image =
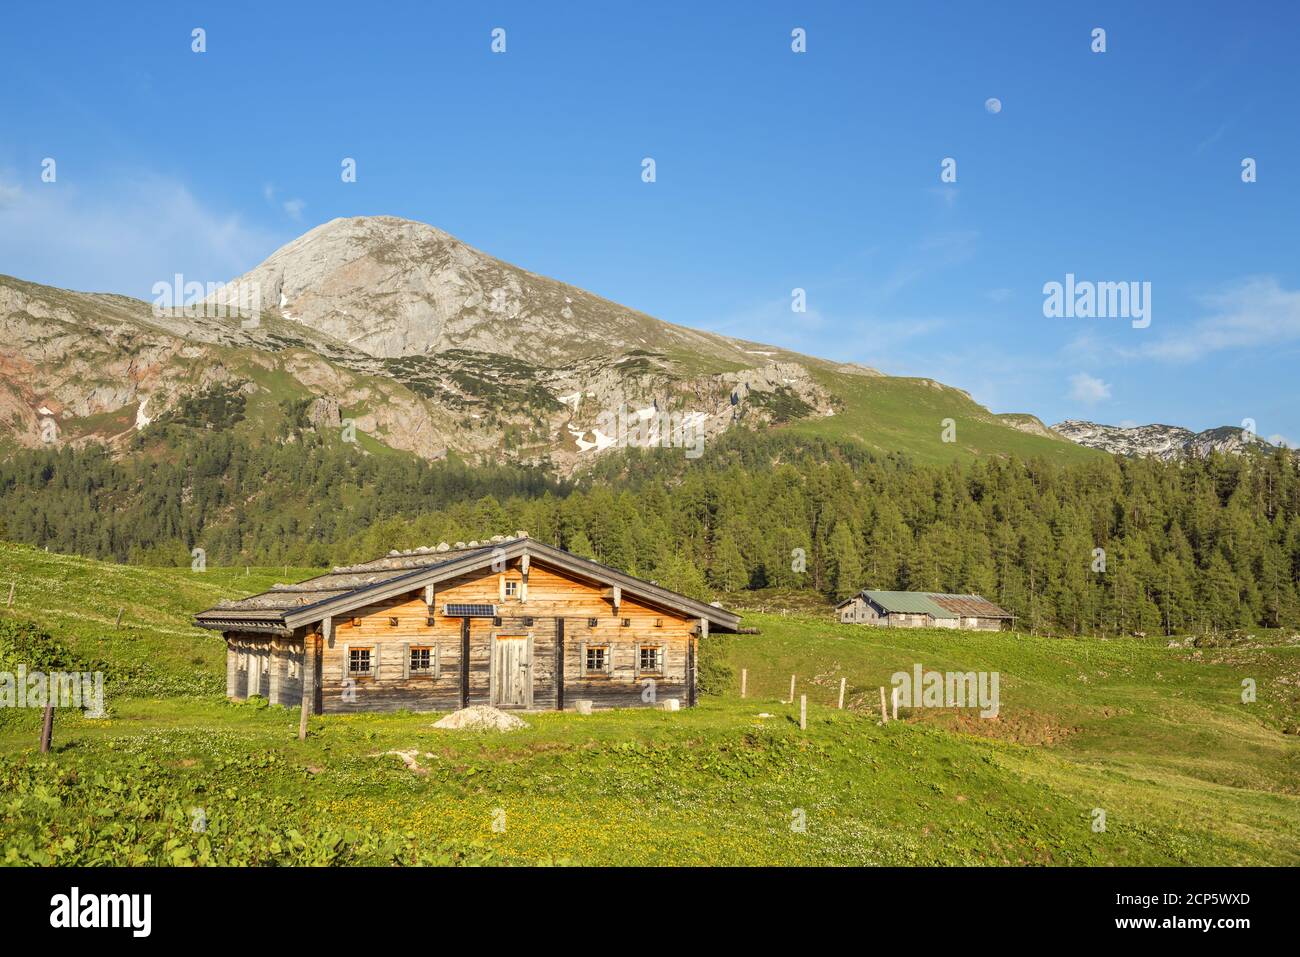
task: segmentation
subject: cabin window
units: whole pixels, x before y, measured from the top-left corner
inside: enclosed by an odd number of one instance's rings
[[[436,660],[434,648],[426,646],[416,646],[410,648],[410,674],[415,675],[429,675],[434,673]]]
[[[609,670],[609,650],[607,646],[587,646],[584,650],[584,674],[607,674]]]
[[[372,648],[349,648],[348,657],[348,674],[354,676],[370,676],[373,672]]]
[[[516,598],[519,594],[519,582],[514,580],[507,580],[505,583],[505,596],[508,598]]]
[[[388,619],[389,627],[397,627],[399,624],[399,618],[395,616],[390,616]]]
[[[493,627],[500,627],[502,623],[502,619],[498,616],[493,618]]]
[[[623,618],[621,621],[621,627],[626,628],[631,626],[631,618]]]
[[[598,618],[588,618],[587,622],[588,628],[596,628],[598,625]]]
[[[654,622],[654,627],[659,628],[663,627],[663,618],[656,618]]]
[[[663,649],[658,646],[641,646],[639,650],[639,672],[646,673],[663,673]]]
[[[523,617],[523,626],[530,628],[534,626],[534,617]]]

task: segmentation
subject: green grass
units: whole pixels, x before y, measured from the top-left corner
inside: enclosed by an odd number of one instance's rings
[[[834,416],[818,416],[799,420],[786,427],[796,432],[838,440],[854,440],[882,454],[902,451],[918,463],[932,464],[987,455],[1015,455],[1022,459],[1037,457],[1059,462],[1083,461],[1104,454],[1062,439],[1055,439],[1025,432],[1006,424],[1019,416],[995,416],[961,391],[917,378],[861,376],[814,369],[812,375],[845,404]],[[955,421],[955,442],[943,442],[944,420],[950,418]]]
[[[164,678],[183,679],[197,675],[224,676],[225,646],[219,634],[193,626],[192,615],[226,598],[255,594],[280,581],[296,581],[320,573],[321,569],[269,568],[210,568],[202,573],[185,568],[153,568],[113,564],[48,552],[24,545],[0,541],[0,613],[37,623],[84,661],[129,665]],[[14,587],[13,607],[6,607],[12,583]]]
[[[1298,864],[1300,855],[1300,649],[1287,643],[1218,649],[1169,648],[1155,640],[1059,640],[1021,635],[863,629],[806,612],[790,616],[753,612],[745,620],[763,633],[725,639],[725,656],[737,673],[731,692],[679,713],[640,710],[526,715],[530,728],[507,734],[476,735],[433,730],[431,714],[316,716],[306,743],[296,740],[297,710],[223,701],[220,693],[118,698],[108,686],[109,718],[94,721],[60,711],[51,756],[35,754],[34,721],[0,726],[0,855],[10,863],[159,863],[1002,864]],[[143,652],[158,657],[157,668],[220,675],[220,641],[187,625],[187,617],[222,594],[243,594],[287,576],[282,571],[123,569],[8,545],[0,547],[0,603],[11,569],[41,598],[20,596],[15,615],[39,620],[63,642],[110,659]],[[998,670],[1002,708],[996,722],[953,711],[918,709],[880,725],[878,688],[918,661],[931,670]],[[797,706],[784,702],[792,672],[809,700],[809,728],[798,728]],[[137,634],[131,643],[111,634],[116,605],[125,603]],[[1241,679],[1254,678],[1259,700],[1241,703]],[[847,678],[848,708],[834,707],[841,677]],[[749,698],[737,695],[741,667],[748,670]],[[1106,811],[1106,832],[1091,829],[1097,808]],[[390,750],[412,753],[414,770]],[[806,830],[790,827],[802,813]]]

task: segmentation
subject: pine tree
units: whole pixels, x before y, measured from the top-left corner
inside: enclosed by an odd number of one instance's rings
[[[573,554],[584,558],[593,559],[597,558],[595,549],[584,530],[578,529],[572,536],[567,544],[566,549]]]
[[[828,577],[831,584],[832,597],[838,600],[846,598],[863,588],[862,575],[862,563],[852,530],[846,522],[837,522],[830,537],[829,547]]]
[[[743,556],[730,532],[723,532],[715,544],[712,560],[709,567],[709,580],[717,588],[724,591],[736,591],[746,586],[748,577]]]

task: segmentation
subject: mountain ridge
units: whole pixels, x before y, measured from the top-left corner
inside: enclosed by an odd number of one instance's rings
[[[1168,460],[1190,456],[1204,457],[1212,453],[1240,454],[1246,451],[1272,451],[1276,446],[1242,427],[1222,426],[1195,432],[1183,427],[1156,423],[1140,426],[1112,426],[1085,420],[1065,420],[1052,426],[1053,431],[1081,445],[1115,454],[1130,456],[1148,456]]]
[[[547,466],[569,475],[608,448],[638,443],[693,448],[733,428],[786,428],[858,441],[881,453],[900,452],[933,461],[990,454],[1073,458],[1085,453],[1027,414],[994,415],[963,392],[933,380],[888,377],[873,369],[675,325],[491,257],[433,227],[393,217],[353,217],[326,222],[286,244],[255,268],[174,308],[109,293],[80,293],[0,276],[0,441],[25,446],[99,441],[119,444],[158,421],[177,417],[211,428],[233,426],[223,411],[209,422],[195,409],[241,406],[239,426],[272,440],[286,436],[286,416],[303,416],[312,428],[347,430],[367,452],[388,448],[435,460],[452,452],[475,459]],[[945,437],[943,422],[958,421],[957,435]]]

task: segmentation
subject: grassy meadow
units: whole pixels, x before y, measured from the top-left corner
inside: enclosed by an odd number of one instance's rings
[[[726,692],[678,713],[642,710],[526,715],[530,728],[507,734],[436,731],[430,714],[313,717],[307,742],[297,741],[297,709],[224,701],[221,638],[190,626],[189,616],[224,595],[248,594],[311,569],[129,569],[0,542],[0,670],[12,670],[20,650],[2,639],[29,621],[48,632],[77,664],[98,663],[107,673],[108,718],[59,711],[51,755],[36,752],[39,713],[25,709],[0,718],[0,859],[9,864],[644,864],[659,865],[1042,864],[1300,864],[1300,646],[1289,635],[1263,634],[1209,648],[1157,639],[1051,639],[1024,635],[874,630],[837,624],[806,600],[792,615],[752,611],[744,622],[762,633],[721,639],[719,656],[734,672]],[[996,721],[971,710],[903,709],[897,721],[880,724],[878,688],[919,661],[926,669],[999,672],[1001,708]],[[799,730],[797,704],[786,703],[791,673],[808,701],[808,728]],[[1242,703],[1242,680],[1254,679],[1258,698]],[[739,669],[748,671],[748,698],[739,697]],[[836,708],[840,679],[846,679],[846,708]],[[4,608],[10,580],[17,583],[13,608]]]

